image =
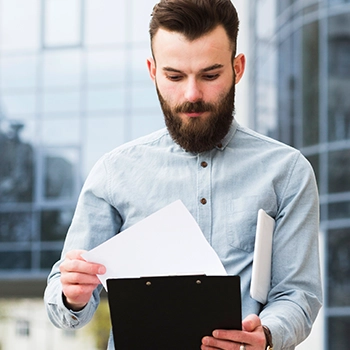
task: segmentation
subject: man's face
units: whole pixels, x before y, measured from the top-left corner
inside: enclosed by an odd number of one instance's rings
[[[228,38],[223,28],[219,26],[212,32],[196,40],[190,42],[182,34],[159,29],[153,40],[153,49],[155,61],[149,59],[148,64],[151,77],[155,81],[159,98],[168,130],[174,141],[186,150],[197,153],[210,150],[218,144],[227,133],[233,119],[235,83],[234,61],[232,63],[232,49]]]

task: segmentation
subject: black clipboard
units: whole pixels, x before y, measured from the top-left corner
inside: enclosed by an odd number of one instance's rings
[[[241,303],[240,276],[220,276],[186,275],[184,276],[170,276],[117,279],[107,279],[108,297],[115,348],[117,350],[191,350],[200,349],[202,338],[207,335],[211,335],[214,329],[236,329],[241,330]]]

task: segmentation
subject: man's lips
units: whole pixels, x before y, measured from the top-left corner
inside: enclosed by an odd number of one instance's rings
[[[189,117],[192,118],[194,118],[202,116],[205,112],[185,112],[184,114]]]

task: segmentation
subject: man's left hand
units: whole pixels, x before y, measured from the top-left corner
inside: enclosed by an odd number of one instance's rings
[[[201,350],[210,350],[214,349],[229,350],[239,350],[241,345],[244,343],[246,350],[265,350],[266,342],[265,335],[262,326],[260,318],[256,315],[249,315],[243,320],[242,325],[242,331],[234,330],[214,330],[212,336],[207,336],[202,339],[202,343]]]

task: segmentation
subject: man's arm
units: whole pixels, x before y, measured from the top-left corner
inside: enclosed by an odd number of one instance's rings
[[[319,207],[317,189],[312,169],[304,157],[300,155],[294,161],[288,175],[280,178],[285,180],[283,193],[278,204],[278,212],[276,216],[276,226],[274,234],[272,265],[271,287],[266,305],[262,305],[262,310],[258,316],[254,316],[256,323],[252,323],[257,327],[248,327],[245,322],[253,316],[248,316],[244,321],[243,331],[224,331],[214,332],[214,337],[204,337],[202,349],[240,349],[240,343],[247,343],[247,349],[261,350],[266,348],[266,342],[262,345],[260,341],[266,337],[263,332],[262,323],[270,328],[275,350],[291,350],[308,336],[321,304],[322,298],[319,259],[318,234],[319,220],[318,213]]]
[[[50,319],[54,325],[60,328],[75,328],[82,327],[90,321],[100,301],[99,294],[102,288],[96,274],[104,271],[101,265],[93,265],[83,260],[80,256],[82,250],[90,250],[109,239],[120,231],[121,219],[117,211],[111,202],[109,183],[110,176],[105,163],[105,157],[102,157],[96,164],[90,173],[81,192],[73,219],[66,238],[61,260],[54,265],[49,275],[44,297],[46,308]]]

